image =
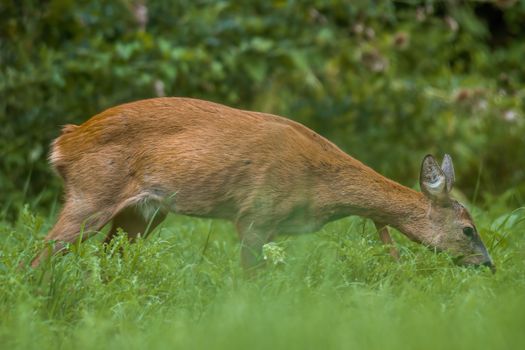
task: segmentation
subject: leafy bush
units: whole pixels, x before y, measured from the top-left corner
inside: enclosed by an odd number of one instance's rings
[[[451,153],[455,159],[460,188],[475,200],[477,193],[500,194],[513,187],[514,201],[522,202],[525,189],[525,142],[523,49],[525,1],[497,1],[493,3],[434,2],[430,1],[380,2],[372,6],[367,2],[325,1],[220,1],[90,1],[56,0],[46,1],[23,0],[0,3],[0,65],[0,107],[0,193],[4,214],[30,199],[33,203],[48,206],[56,197],[58,182],[51,174],[45,159],[50,141],[59,134],[60,124],[80,123],[103,109],[123,102],[162,95],[187,96],[208,99],[234,106],[276,113],[301,121],[334,141],[350,153],[385,174],[411,186],[415,184],[420,160],[425,153]]]

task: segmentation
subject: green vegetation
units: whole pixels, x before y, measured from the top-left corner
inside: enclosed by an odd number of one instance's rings
[[[54,0],[43,3],[33,0],[19,0],[0,3],[0,171],[0,196],[9,192],[2,209],[13,219],[17,207],[30,200],[45,211],[57,197],[58,181],[53,181],[46,159],[49,142],[59,134],[60,125],[81,122],[100,111],[120,103],[161,95],[198,97],[234,106],[285,115],[304,123],[334,141],[350,153],[387,176],[412,186],[422,157],[428,153],[453,155],[460,182],[458,186],[470,197],[481,203],[512,188],[517,196],[514,207],[524,203],[525,181],[525,117],[523,113],[525,101],[523,55],[525,48],[524,1],[500,0],[493,3],[449,1],[445,2],[421,1],[400,2],[378,1],[371,7],[369,1],[197,1],[193,0],[173,1],[97,1]]]
[[[23,210],[17,223],[0,226],[0,343],[4,349],[93,349],[112,348],[135,349],[204,349],[318,349],[322,348],[405,349],[522,349],[525,345],[525,236],[525,207],[509,214],[475,211],[474,216],[498,267],[498,272],[493,275],[488,270],[456,267],[446,255],[433,253],[396,235],[402,255],[400,262],[392,261],[386,249],[378,241],[371,223],[359,218],[349,218],[330,224],[317,234],[283,239],[268,254],[268,264],[254,279],[245,278],[239,266],[239,246],[232,226],[224,222],[173,217],[147,239],[130,245],[122,235],[105,248],[98,237],[71,247],[72,253],[54,258],[47,264],[35,270],[17,267],[20,262],[27,262],[41,245],[39,239],[52,222]],[[283,257],[285,262],[273,264]]]
[[[525,76],[523,61],[525,1],[501,0],[490,2],[437,1],[375,2],[373,7],[368,1],[211,1],[123,0],[117,1],[23,0],[0,2],[0,349],[189,349],[520,349],[525,348]],[[413,188],[423,155],[450,153],[454,158],[458,180],[456,196],[467,203],[499,271],[493,275],[486,269],[458,268],[446,254],[437,254],[394,233],[402,257],[399,262],[393,261],[368,221],[354,216],[330,224],[316,234],[286,238],[267,248],[268,264],[256,277],[246,279],[239,265],[239,244],[232,225],[224,222],[171,216],[151,237],[131,245],[122,234],[108,246],[102,246],[102,234],[81,244],[70,245],[71,254],[55,257],[35,270],[24,267],[42,246],[42,238],[53,223],[59,205],[60,185],[46,163],[47,147],[64,123],[79,123],[106,108],[123,102],[162,95],[198,97],[234,106],[286,115],[313,128],[385,175]]]

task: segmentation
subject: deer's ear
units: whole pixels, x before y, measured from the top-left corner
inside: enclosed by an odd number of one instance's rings
[[[420,176],[420,186],[423,193],[429,198],[433,200],[440,200],[446,198],[447,194],[447,181],[446,177],[444,173],[432,155],[426,155],[422,162]]]
[[[447,193],[450,192],[454,184],[455,180],[455,175],[453,163],[451,156],[447,154],[445,154],[441,167],[446,179],[446,189]]]

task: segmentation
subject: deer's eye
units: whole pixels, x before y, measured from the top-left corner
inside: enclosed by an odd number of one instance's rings
[[[463,229],[463,233],[468,237],[473,237],[475,230],[474,232],[474,228],[470,227],[464,227]]]

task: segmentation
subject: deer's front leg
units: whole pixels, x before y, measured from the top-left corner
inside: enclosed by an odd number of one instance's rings
[[[252,274],[260,267],[264,265],[264,261],[262,251],[263,245],[269,242],[272,236],[269,230],[254,226],[253,224],[247,224],[243,222],[238,222],[236,226],[241,242],[241,264],[243,268],[247,273]]]
[[[394,244],[394,242],[390,235],[387,225],[380,223],[374,221],[375,226],[378,231],[379,236],[381,241],[386,245],[389,246],[390,254],[394,259],[398,260],[399,258],[399,253],[397,249]]]

